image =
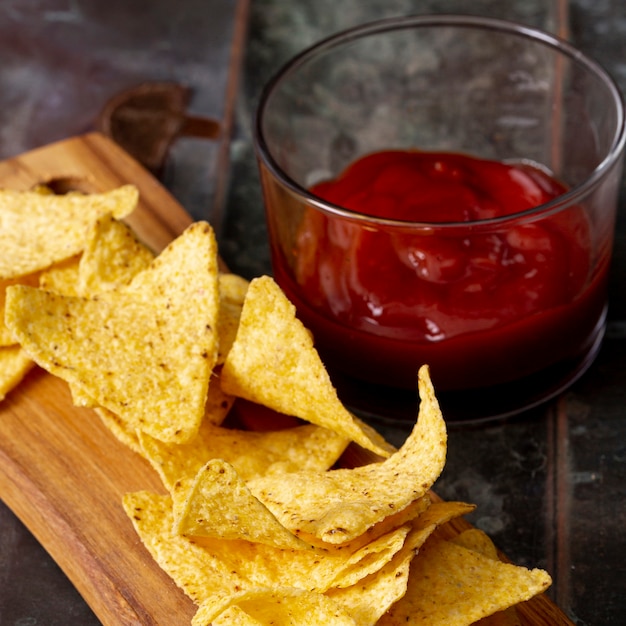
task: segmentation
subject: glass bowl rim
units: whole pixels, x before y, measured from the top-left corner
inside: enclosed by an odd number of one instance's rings
[[[288,61],[271,77],[262,90],[254,116],[253,131],[253,141],[257,157],[279,182],[295,196],[322,212],[351,220],[382,226],[429,228],[451,228],[501,225],[512,220],[523,218],[534,218],[558,212],[578,203],[589,193],[596,188],[620,161],[626,139],[624,101],[621,91],[614,79],[600,64],[567,41],[558,36],[537,28],[519,23],[495,18],[458,14],[440,14],[396,17],[377,20],[342,30],[321,40],[306,48]],[[427,27],[451,27],[493,30],[531,40],[561,53],[588,70],[602,81],[612,96],[617,118],[616,129],[612,144],[606,155],[586,179],[559,196],[548,202],[523,211],[497,217],[461,222],[420,222],[377,217],[349,209],[326,201],[316,196],[285,173],[272,155],[263,134],[263,116],[274,91],[283,80],[311,59],[321,53],[354,40],[391,31]]]

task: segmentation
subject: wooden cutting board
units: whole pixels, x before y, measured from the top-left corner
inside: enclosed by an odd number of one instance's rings
[[[91,410],[73,406],[67,384],[36,367],[0,406],[0,496],[30,530],[60,566],[105,626],[147,625],[188,626],[195,611],[194,605],[157,566],[140,542],[121,505],[123,493],[145,489],[163,492],[158,476],[146,462],[115,439]],[[92,192],[105,191],[130,182],[139,187],[140,205],[128,220],[144,242],[159,251],[192,222],[191,218],[168,192],[141,166],[103,135],[92,133],[36,150],[0,163],[0,187],[27,189],[38,183],[46,183],[59,190],[76,189]],[[524,626],[572,624],[546,596],[539,596],[517,609]],[[469,524],[460,519],[453,528],[458,531],[468,528]]]

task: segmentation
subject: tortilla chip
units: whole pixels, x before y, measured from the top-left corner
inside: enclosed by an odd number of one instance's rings
[[[210,375],[217,355],[215,330],[218,304],[216,243],[213,233],[207,223],[196,223],[190,227],[161,254],[148,269],[137,274],[129,286],[100,294],[89,299],[64,296],[22,286],[10,287],[7,291],[6,323],[24,348],[38,364],[80,389],[98,404],[117,415],[133,429],[141,430],[165,441],[186,441],[196,433],[204,414]]]
[[[345,447],[348,441],[331,431],[309,424],[290,429],[266,432],[250,432],[215,426],[205,419],[194,438],[183,444],[168,444],[142,433],[140,439],[143,455],[151,464],[170,493],[185,480],[189,485],[203,466],[211,459],[220,458],[232,465],[243,480],[266,474],[275,474],[304,469],[327,470],[334,464]]]
[[[0,248],[3,254],[0,258],[0,279],[12,278],[41,270],[57,262],[78,254],[83,248],[88,227],[99,217],[111,212],[117,218],[125,217],[133,211],[138,201],[138,191],[133,185],[126,185],[112,191],[100,194],[89,194],[73,193],[62,195],[46,194],[30,191],[23,192],[8,190],[0,191]]]
[[[213,538],[197,537],[193,538],[197,545],[202,546],[212,557],[228,563],[232,570],[249,581],[254,586],[292,586],[312,591],[324,592],[331,588],[348,587],[377,571],[392,560],[395,554],[402,550],[408,535],[411,531],[410,526],[406,525],[395,529],[364,546],[353,550],[349,547],[322,549],[296,550],[273,547],[265,544],[234,540],[229,541]]]
[[[248,281],[234,274],[220,274],[219,279],[220,301],[220,308],[218,320],[218,326],[219,348],[217,363],[219,365],[223,364],[235,340],[239,325],[243,304],[249,283]]]
[[[466,530],[450,539],[454,543],[493,559],[498,559],[498,552],[494,544],[486,533],[476,528]]]
[[[402,547],[387,564],[350,586],[338,586],[328,589],[325,594],[335,599],[346,608],[351,616],[355,618],[359,626],[373,626],[388,609],[406,593],[411,562],[420,548],[438,527],[455,517],[462,515],[472,510],[474,506],[456,503],[436,503],[413,521],[411,529]]]
[[[355,418],[341,403],[319,356],[313,345],[311,334],[296,317],[295,308],[269,275],[251,280],[244,303],[236,339],[224,364],[222,372],[222,387],[226,392],[269,407],[276,411],[297,417],[340,433],[367,449],[386,458],[394,450],[378,433]]]
[[[426,495],[416,500],[402,510],[387,516],[379,522],[371,526],[363,533],[354,539],[346,543],[340,544],[340,548],[345,548],[354,549],[358,546],[362,546],[391,531],[396,528],[412,522],[431,506],[432,502],[429,496]],[[306,533],[302,533],[302,537],[311,543],[315,544],[319,544],[319,540],[315,538],[309,537]],[[327,546],[332,544],[323,543],[322,545]]]
[[[78,270],[81,254],[79,254],[59,262],[42,271],[39,280],[39,287],[47,291],[52,291],[59,294],[74,296],[80,295],[78,289]]]
[[[413,552],[409,550],[404,550],[393,556],[392,560],[377,571],[362,579],[353,585],[341,588],[331,588],[324,594],[340,604],[355,621],[358,626],[374,626],[382,615],[398,600],[406,594],[411,561],[413,557]]]
[[[17,345],[17,340],[6,326],[4,319],[6,306],[6,289],[11,286],[19,284],[35,286],[39,283],[39,274],[36,273],[5,280],[0,279],[0,347],[5,346]]]
[[[325,593],[341,601],[341,603],[350,608],[350,614],[354,616],[359,615],[358,624],[374,623],[397,600],[406,592],[410,563],[421,547],[435,531],[439,527],[451,519],[463,515],[472,510],[473,506],[462,503],[446,503],[445,507],[436,502],[425,514],[418,517],[409,525],[410,529],[402,546],[389,561],[366,576],[357,578],[355,583],[348,586],[341,583],[350,580],[344,575]],[[363,569],[363,561],[356,564],[355,568]],[[393,581],[394,576],[401,577],[401,580]],[[370,592],[375,595],[369,597]]]
[[[35,364],[18,344],[13,346],[4,346],[0,347],[0,401],[22,381],[24,377]]]
[[[205,415],[202,421],[214,426],[219,426],[226,418],[235,401],[234,397],[227,394],[222,390],[219,377],[219,373],[214,368],[209,382],[209,386],[205,409]]]
[[[93,408],[104,424],[119,441],[143,457],[148,459],[160,475],[165,484],[165,478],[167,474],[160,471],[160,463],[166,463],[165,458],[170,454],[180,459],[183,450],[194,450],[194,442],[200,433],[192,437],[190,442],[169,444],[160,441],[132,427],[118,415],[100,406],[91,398],[75,387],[70,386],[74,403],[78,406]],[[218,383],[210,382],[206,413],[202,424],[207,424],[207,412],[213,413],[216,409],[211,406],[212,390],[216,390],[220,397],[223,395]],[[204,463],[199,463],[193,466],[195,471],[190,470],[191,480]],[[179,476],[175,460],[172,464],[171,476]],[[232,400],[220,408],[226,413]],[[178,481],[174,477],[169,488],[173,489],[173,484],[183,479],[179,477]],[[183,462],[180,467],[187,467]],[[187,488],[191,487],[189,481]],[[146,447],[145,442],[150,442]],[[175,453],[181,451],[180,455]]]
[[[342,606],[327,596],[294,588],[269,587],[246,590],[227,596],[216,596],[202,605],[192,620],[192,626],[207,626],[223,624],[255,624],[259,625],[286,624],[293,626],[318,626],[322,624],[337,626],[357,626],[357,622],[350,616]],[[237,607],[252,621],[241,621],[240,614],[226,613],[231,607]],[[237,622],[232,621],[237,614]]]
[[[96,400],[86,391],[81,387],[70,383],[69,385],[72,397],[73,404],[78,407],[91,408],[95,408],[99,406]]]
[[[174,532],[182,535],[205,536],[226,539],[239,539],[266,544],[270,546],[302,550],[310,547],[280,524],[268,509],[252,495],[232,466],[221,459],[212,459],[198,473],[180,513],[180,517],[174,521]]]
[[[110,213],[95,221],[90,230],[82,257],[79,264],[78,291],[80,295],[87,296],[119,287],[128,283],[138,273],[148,268],[155,256],[153,252],[139,241],[134,232],[128,225],[114,218]]]
[[[236,304],[243,305],[244,300],[249,287],[249,281],[244,278],[243,277],[233,273],[221,273],[219,277],[220,293],[222,300]]]
[[[451,542],[431,537],[420,550],[419,554],[412,562],[407,592],[380,620],[380,626],[404,625],[408,623],[429,625],[442,624],[449,626],[468,626],[482,618],[507,608],[545,591],[552,582],[546,572],[537,569],[531,570],[495,560]]]
[[[236,589],[276,586],[291,586],[311,591],[325,592],[338,583],[348,587],[384,567],[402,549],[408,531],[405,526],[354,552],[338,549],[328,551],[283,549],[248,541],[205,538],[191,538],[173,533],[172,501],[170,497],[144,492],[124,496],[124,507],[142,541],[162,569],[198,604],[223,591],[230,593]]]
[[[137,431],[129,427],[125,421],[117,415],[105,408],[93,404],[93,400],[88,400],[86,397],[81,399],[86,403],[78,406],[87,406],[94,409],[107,429],[124,445],[137,453],[141,455],[143,451],[140,445]]]
[[[173,521],[170,496],[163,496],[143,491],[126,494],[123,499],[124,508],[142,542],[159,565],[194,602],[200,604],[219,592],[232,593],[251,585],[234,571],[229,564],[211,556],[207,551],[193,542],[172,532]]]
[[[339,469],[326,472],[295,472],[278,477],[266,476],[250,480],[248,485],[253,494],[266,505],[285,526],[308,541],[312,539],[333,544],[339,544],[351,541],[388,516],[400,511],[425,495],[439,476],[445,464],[447,435],[444,421],[429,377],[428,368],[422,367],[419,373],[419,390],[421,401],[417,423],[400,450],[383,462],[350,469]]]
[[[489,558],[495,559],[499,559],[498,551],[494,544],[486,533],[476,528],[471,528],[450,539],[452,542],[479,553]],[[504,610],[497,612],[482,619],[476,622],[475,626],[522,626],[514,605]]]

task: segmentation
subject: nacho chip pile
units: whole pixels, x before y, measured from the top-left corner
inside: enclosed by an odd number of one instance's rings
[[[137,202],[136,189],[123,187],[108,194],[56,196],[37,192],[0,196],[0,242],[16,256],[0,261],[0,306],[5,310],[0,328],[0,398],[17,384],[34,362],[69,383],[75,404],[91,407],[113,434],[149,462],[163,483],[163,492],[127,493],[122,503],[140,538],[157,563],[198,606],[192,626],[228,624],[353,625],[518,623],[513,607],[548,588],[549,574],[501,562],[485,534],[473,530],[446,540],[444,525],[474,509],[469,503],[437,501],[430,492],[445,464],[447,434],[426,366],[418,374],[419,410],[412,432],[398,451],[341,404],[309,334],[280,288],[267,275],[248,282],[236,274],[219,274],[217,246],[211,226],[201,221],[192,225],[156,257],[122,221]],[[271,422],[253,432],[236,422],[237,407],[257,407],[259,414],[290,416],[290,426],[274,430]],[[374,454],[375,462],[348,470],[337,462],[348,445],[358,446]]]
[[[77,192],[59,196],[42,187],[36,190],[25,192],[6,190],[0,191],[0,311],[0,401],[13,389],[32,367],[33,363],[4,323],[5,298],[8,287],[19,285],[35,287],[45,280],[45,274],[52,269],[62,275],[67,269],[73,276],[77,260],[85,246],[89,232],[98,219],[106,216],[116,220],[124,218],[134,210],[138,201],[138,190],[130,184],[107,193],[84,195]]]

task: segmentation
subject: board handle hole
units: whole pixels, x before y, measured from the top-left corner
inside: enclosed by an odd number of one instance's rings
[[[57,195],[64,195],[73,192],[80,192],[89,194],[98,192],[99,191],[89,180],[79,177],[70,176],[66,177],[56,177],[39,183]]]

